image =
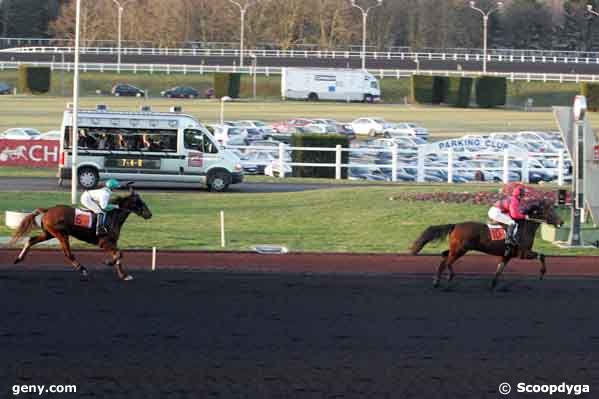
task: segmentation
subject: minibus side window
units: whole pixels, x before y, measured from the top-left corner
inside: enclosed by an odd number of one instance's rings
[[[196,130],[186,129],[184,132],[184,145],[186,149],[189,149],[199,151],[206,153],[217,153],[218,151],[217,147],[212,142],[209,138],[205,136],[203,132]]]

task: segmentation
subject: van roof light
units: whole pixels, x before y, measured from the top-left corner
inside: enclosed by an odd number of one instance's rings
[[[170,111],[174,113],[178,113],[182,112],[182,107],[178,105],[174,106],[173,105],[170,109]]]
[[[96,110],[99,111],[107,111],[108,109],[107,105],[103,104],[97,104],[96,106]]]
[[[74,109],[73,108],[73,103],[68,103],[67,105],[67,109],[70,110]]]
[[[142,105],[141,108],[141,112],[151,112],[151,106],[149,105]]]

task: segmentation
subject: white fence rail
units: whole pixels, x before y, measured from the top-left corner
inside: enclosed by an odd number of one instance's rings
[[[334,168],[336,179],[341,179],[341,169],[360,168],[374,170],[387,170],[390,175],[388,181],[411,181],[405,178],[412,170],[413,181],[421,183],[431,181],[429,173],[433,171],[441,171],[447,183],[474,181],[476,172],[481,172],[486,180],[506,183],[517,180],[526,183],[530,183],[530,178],[536,171],[553,178],[551,180],[563,187],[567,178],[572,178],[566,167],[567,155],[563,150],[556,153],[513,153],[506,149],[502,152],[490,151],[473,152],[448,150],[441,153],[426,152],[424,145],[415,149],[400,149],[396,146],[388,148],[343,148],[339,145],[334,148],[308,147],[291,147],[282,143],[277,146],[226,146],[226,148],[244,151],[248,154],[259,152],[270,152],[275,158],[269,161],[242,160],[242,165],[252,165],[271,166],[278,171],[285,171],[286,166]],[[335,163],[307,163],[291,162],[290,153],[300,150],[305,151],[335,152]],[[389,154],[387,163],[376,162],[372,159],[360,159],[358,153],[362,156],[369,154],[377,155]],[[349,153],[350,162],[342,163],[343,153]],[[281,178],[285,178],[285,173],[278,173]],[[468,178],[458,179],[459,174]],[[438,174],[433,181],[439,181]],[[547,167],[543,162],[552,165]]]
[[[531,81],[569,83],[592,82],[599,82],[599,75],[577,74],[525,73],[511,72],[491,72],[473,71],[406,69],[369,69],[369,71],[381,79],[386,78],[393,78],[397,79],[409,77],[415,74],[436,76],[471,77],[489,76],[504,77],[511,81]],[[227,72],[262,75],[281,75],[282,67],[249,67],[228,66],[149,64],[129,64],[103,63],[80,63],[80,72],[114,72],[139,73],[143,72],[156,73],[182,73],[180,74]],[[74,67],[73,63],[52,62],[0,62],[0,70],[18,69],[19,65],[24,64],[36,66],[47,66],[54,70],[73,71]]]
[[[599,64],[599,53],[521,50],[489,50],[487,54],[487,62],[537,63],[594,64]],[[429,51],[425,52],[387,51],[366,51],[366,57],[370,59],[391,60],[430,61],[482,62],[484,57],[483,52],[479,50],[459,51],[445,52]],[[265,58],[313,58],[336,59],[360,59],[362,55],[361,51],[335,50],[293,49],[244,49],[244,56],[249,57],[253,56]],[[225,57],[238,58],[241,50],[230,48],[164,48],[124,47],[120,50],[122,55],[178,56]],[[19,47],[0,50],[4,52],[9,52],[43,54],[70,54],[74,52],[74,47],[35,46],[37,47]],[[111,47],[81,47],[80,54],[109,55],[117,55],[117,48]]]

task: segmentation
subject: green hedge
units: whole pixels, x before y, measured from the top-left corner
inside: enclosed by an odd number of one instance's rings
[[[414,103],[429,104],[433,103],[433,98],[435,97],[433,94],[434,81],[434,77],[430,76],[425,76],[413,75],[411,78],[411,102]]]
[[[452,78],[441,76],[425,76],[413,75],[411,83],[412,93],[412,102],[424,104],[439,104],[443,103],[459,107],[469,107],[470,99],[472,88],[472,78],[460,78],[458,77]]]
[[[432,104],[438,104],[445,103],[447,96],[449,88],[449,78],[440,76],[433,77],[432,96]]]
[[[444,102],[452,106],[466,108],[470,105],[470,101],[472,89],[473,79],[469,78],[451,77],[453,78],[448,78],[448,85],[446,97]]]
[[[349,148],[349,140],[347,136],[341,135],[313,134],[293,134],[291,142],[291,147],[330,147],[335,148],[337,144],[345,148]],[[336,152],[330,151],[310,151],[294,150],[292,154],[292,162],[297,163],[318,163],[335,164],[336,160]],[[335,167],[307,167],[293,166],[293,177],[335,178]],[[345,164],[349,163],[349,153],[343,150],[341,162]],[[347,179],[347,168],[341,168],[341,174],[343,179]]]
[[[214,73],[214,83],[215,95],[217,98],[221,98],[225,96],[228,96],[232,98],[239,98],[241,83],[241,75],[238,73]]]
[[[26,65],[19,66],[17,88],[20,93],[25,93],[40,94],[49,92],[51,85],[51,69],[48,67],[34,67]]]
[[[486,108],[491,108],[505,105],[507,96],[507,83],[506,78],[492,77],[481,77],[476,80],[476,102],[479,107]]]
[[[599,84],[595,83],[581,83],[581,94],[585,96],[587,101],[587,106],[589,111],[595,112],[599,111]]]

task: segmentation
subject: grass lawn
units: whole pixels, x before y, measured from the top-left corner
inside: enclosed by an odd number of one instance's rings
[[[557,127],[552,113],[548,111],[540,112],[527,112],[511,110],[464,109],[385,104],[370,105],[358,103],[347,104],[341,103],[275,102],[260,102],[238,101],[225,104],[225,119],[259,119],[271,122],[279,121],[294,117],[329,117],[344,121],[350,121],[360,116],[379,116],[391,121],[410,121],[417,122],[428,128],[433,137],[440,138],[503,131],[509,132],[531,130],[556,131]],[[59,129],[64,109],[70,100],[64,97],[32,96],[0,96],[0,131],[13,127],[33,127],[43,131]],[[147,100],[132,98],[104,97],[83,97],[80,104],[84,108],[94,108],[97,103],[107,104],[111,110],[137,111],[142,104],[149,104],[157,111],[167,111],[172,105],[181,104],[184,112],[191,114],[203,121],[217,121],[220,117],[220,105],[218,100],[175,100],[159,98]],[[591,122],[599,123],[599,116],[591,113]]]
[[[458,191],[479,190],[482,186],[426,186],[411,185],[388,187],[355,187],[291,193],[249,194],[212,194],[204,192],[174,194],[143,193],[143,196],[155,216],[149,222],[133,215],[124,227],[121,246],[131,248],[146,248],[215,250],[220,248],[219,223],[219,210],[225,210],[228,250],[247,250],[254,244],[282,244],[294,251],[386,252],[405,252],[412,241],[429,225],[452,223],[469,220],[486,221],[487,206],[446,204],[418,201],[390,201],[389,197],[404,191],[454,190]],[[69,202],[70,193],[3,192],[0,198],[0,236],[8,236],[12,232],[4,224],[4,210],[31,209]],[[549,254],[594,254],[597,250],[563,251],[539,239],[535,247]],[[447,244],[427,246],[424,253],[438,253]],[[484,186],[487,190],[495,188]]]

